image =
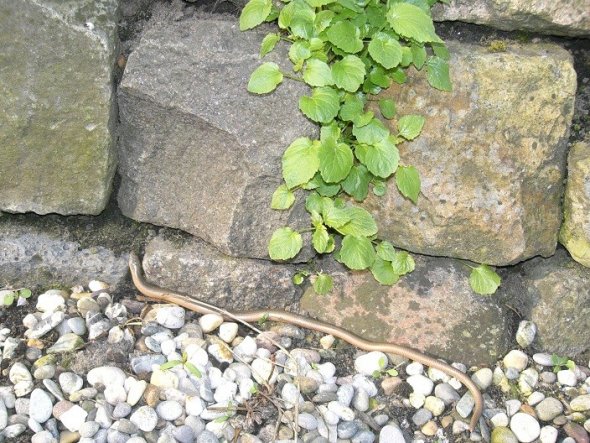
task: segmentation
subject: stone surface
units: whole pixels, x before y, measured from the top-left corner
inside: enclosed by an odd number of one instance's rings
[[[578,142],[572,146],[568,155],[568,176],[564,200],[564,218],[559,237],[561,243],[567,248],[573,259],[586,267],[590,267],[590,142]]]
[[[149,280],[160,286],[196,296],[210,303],[233,310],[271,307],[279,309],[294,304],[301,293],[301,289],[293,284],[291,280],[295,268],[289,265],[282,265],[260,260],[234,258],[221,254],[199,239],[193,238],[174,238],[158,236],[147,245],[143,263],[146,274]]]
[[[0,5],[0,41],[4,41],[0,78],[0,144],[4,147],[0,160],[0,209],[9,212],[24,212],[72,214],[98,214],[104,209],[108,200],[115,168],[115,151],[113,133],[116,117],[112,83],[113,70],[117,47],[116,25],[118,0],[66,2],[56,0],[19,2],[3,1]]]
[[[414,255],[416,270],[399,281],[395,286],[388,287],[378,284],[369,273],[346,273],[342,267],[328,260],[320,265],[325,272],[330,272],[334,279],[334,289],[328,298],[324,297],[318,303],[318,296],[310,290],[306,292],[301,300],[301,307],[312,316],[343,327],[369,339],[404,344],[448,360],[465,362],[470,365],[491,364],[507,351],[511,338],[511,315],[494,298],[477,296],[471,291],[465,266],[456,260],[436,258]]]
[[[66,234],[54,230],[44,230],[42,222],[38,225],[20,222],[9,217],[0,217],[0,274],[15,287],[29,287],[33,284],[46,288],[56,284],[67,286],[73,286],[97,276],[117,287],[124,283],[127,273],[127,254],[118,255],[103,246],[84,246],[72,237],[70,228]]]
[[[572,260],[564,249],[560,248],[553,257],[548,259],[536,258],[518,266],[515,272],[505,276],[502,286],[498,292],[498,296],[514,305],[524,317],[534,322],[537,326],[537,332],[533,348],[549,353],[573,357],[590,348],[590,273],[587,268]]]
[[[156,14],[137,49],[130,56],[119,92],[121,123],[121,186],[118,198],[123,213],[133,219],[182,229],[204,239],[228,255],[268,258],[267,243],[275,228],[288,224],[296,228],[307,227],[308,220],[300,201],[291,212],[270,210],[270,198],[280,179],[280,159],[285,148],[297,137],[315,134],[316,128],[298,110],[297,99],[307,91],[303,84],[286,80],[274,93],[260,96],[248,93],[246,86],[251,73],[260,63],[258,53],[265,29],[241,33],[236,20],[200,19],[195,17],[176,22],[169,14]],[[276,62],[291,71],[286,46],[280,46],[264,60]],[[302,260],[310,256],[308,251],[300,253]]]
[[[402,86],[393,86],[380,96],[396,101],[398,115],[423,114],[427,118],[422,133],[415,141],[400,146],[401,163],[414,165],[420,172],[422,187],[417,206],[400,195],[393,180],[389,181],[386,195],[379,198],[370,194],[364,205],[376,217],[381,237],[404,249],[429,255],[456,257],[494,265],[509,265],[537,255],[548,256],[554,254],[561,219],[560,200],[562,196],[568,133],[573,114],[576,77],[570,54],[558,46],[550,44],[510,45],[505,53],[493,53],[483,46],[448,42],[451,57],[453,93],[441,92],[429,87],[424,74],[410,74],[408,82]],[[395,121],[390,121],[393,131],[397,132]]]
[[[518,30],[531,31],[535,33],[570,36],[590,36],[590,0],[563,0],[559,2],[553,2],[522,0],[482,0],[475,2],[468,0],[450,0],[449,4],[435,6],[432,12],[436,21],[459,21],[484,25],[507,31]]]

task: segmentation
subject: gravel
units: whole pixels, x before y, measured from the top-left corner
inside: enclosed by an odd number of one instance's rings
[[[174,305],[157,305],[140,320],[126,310],[131,300],[116,300],[102,284],[99,293],[46,292],[39,305],[42,310],[25,317],[26,335],[49,337],[46,347],[36,348],[0,327],[4,382],[0,382],[0,438],[20,438],[24,433],[33,442],[81,441],[132,442],[209,442],[232,441],[239,427],[241,442],[264,442],[272,440],[277,429],[277,441],[293,440],[292,423],[297,423],[300,437],[305,443],[344,440],[351,442],[394,442],[421,441],[426,438],[502,442],[555,442],[560,434],[576,441],[587,439],[590,426],[590,380],[586,378],[587,368],[579,366],[553,373],[550,353],[536,353],[531,357],[519,349],[513,349],[493,368],[474,368],[468,372],[486,396],[483,427],[470,434],[467,425],[475,403],[471,394],[453,378],[413,361],[398,369],[401,375],[389,377],[389,358],[381,352],[356,353],[349,371],[325,359],[334,357],[333,340],[326,340],[317,349],[282,349],[276,344],[306,343],[306,331],[283,324],[262,333],[243,336],[236,322],[226,322],[218,315],[198,316]],[[86,346],[96,346],[84,370],[72,362],[83,358]],[[534,325],[520,323],[520,343],[524,348],[523,334],[531,340]],[[97,324],[106,332],[90,341]],[[277,426],[276,405],[283,411],[282,420]],[[467,368],[457,362],[453,365],[467,373]],[[133,312],[141,312],[144,305],[140,303]],[[485,394],[494,388],[494,397]]]

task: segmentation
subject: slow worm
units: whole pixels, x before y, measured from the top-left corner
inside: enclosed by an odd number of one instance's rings
[[[411,348],[397,344],[370,341],[362,338],[344,329],[328,323],[285,311],[257,309],[257,310],[229,312],[233,318],[246,322],[257,322],[262,319],[292,324],[301,327],[331,335],[365,351],[378,351],[397,355],[410,359],[441,371],[463,383],[471,393],[475,401],[475,405],[470,423],[470,431],[474,430],[483,411],[483,398],[477,386],[468,375],[447,364]],[[140,261],[136,254],[130,253],[129,266],[132,279],[139,292],[148,298],[178,305],[201,314],[215,313],[223,315],[223,311],[215,306],[180,293],[162,288],[149,283],[144,278]]]

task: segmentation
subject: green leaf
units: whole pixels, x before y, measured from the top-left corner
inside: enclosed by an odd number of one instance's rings
[[[404,251],[395,252],[394,259],[392,262],[392,266],[395,273],[401,276],[411,272],[415,269],[415,263],[412,257],[408,252]]]
[[[293,204],[295,200],[295,195],[285,184],[281,184],[275,191],[272,196],[271,207],[273,209],[280,210],[284,210],[290,208]]]
[[[426,60],[427,55],[426,50],[423,46],[420,46],[414,43],[411,47],[413,63],[417,70],[421,70]]]
[[[378,282],[384,285],[392,285],[396,283],[399,279],[399,275],[394,272],[393,267],[391,262],[384,260],[377,255],[373,264],[370,269],[372,274]]]
[[[197,378],[202,378],[202,374],[196,366],[190,362],[186,362],[185,365],[185,367],[189,372],[192,375]]]
[[[312,143],[308,138],[303,137],[295,140],[287,149],[284,153],[282,159],[282,165],[283,177],[289,189],[307,182],[313,178],[319,167],[318,147]]]
[[[162,371],[170,369],[179,365],[181,365],[184,363],[180,360],[172,360],[160,365],[160,370],[162,370]]]
[[[325,197],[332,197],[338,194],[340,190],[340,184],[327,184],[323,182],[323,179],[318,188],[317,187],[317,192],[321,195]]]
[[[300,97],[299,102],[299,106],[301,110],[307,117],[316,122],[323,123],[328,123],[337,116],[340,106],[339,98],[337,92],[333,89],[329,87],[314,88],[312,94],[313,95]]]
[[[322,197],[316,192],[312,192],[307,196],[305,206],[307,211],[311,213],[316,212],[320,214],[323,212],[323,208]]]
[[[395,102],[391,99],[382,99],[380,100],[379,101],[379,108],[381,113],[383,117],[387,119],[393,119],[396,113],[396,109]]]
[[[259,66],[251,75],[247,88],[247,91],[258,94],[264,94],[272,91],[283,81],[283,75],[278,65],[273,62],[266,62]]]
[[[303,78],[305,82],[311,86],[317,87],[328,86],[333,84],[332,72],[328,64],[318,59],[312,58],[306,62],[305,68],[303,70]]]
[[[402,60],[400,64],[403,68],[407,67],[412,63],[413,59],[412,52],[410,47],[406,46],[402,47]]]
[[[289,25],[291,31],[294,35],[303,39],[308,40],[313,37],[314,32],[315,12],[304,0],[295,0],[290,4],[294,5],[293,13]]]
[[[218,417],[212,421],[215,423],[223,423],[227,421],[230,417],[227,415],[223,415],[225,416]]]
[[[276,229],[274,232],[269,243],[268,249],[271,259],[276,260],[287,260],[296,256],[303,246],[301,234],[288,227]]]
[[[482,264],[472,269],[469,279],[470,286],[475,293],[482,295],[490,295],[495,293],[501,282],[500,276],[493,271],[490,267],[484,264]]]
[[[319,224],[314,231],[312,235],[312,243],[316,251],[321,254],[325,253],[327,251],[330,238],[327,229],[323,224]]]
[[[330,183],[340,182],[347,177],[353,164],[354,158],[352,151],[348,145],[344,143],[336,143],[330,139],[327,143],[322,143],[319,149],[319,154],[320,164],[319,168],[322,177],[325,182]]]
[[[368,169],[374,175],[385,179],[395,172],[398,167],[399,158],[399,152],[394,142],[394,138],[390,136],[372,146],[364,144],[358,145],[355,151],[357,157]]]
[[[448,61],[450,58],[450,54],[447,48],[443,42],[439,43],[435,43],[431,44],[432,50],[433,48],[434,55],[443,59],[444,60]]]
[[[362,236],[360,237],[352,235],[345,235],[342,241],[342,245],[340,251],[340,259],[349,269],[358,270],[366,269],[372,266],[376,256],[371,241],[367,238]]]
[[[5,306],[9,306],[12,305],[16,296],[15,292],[10,290],[1,290],[0,293],[0,304]]]
[[[30,289],[26,288],[23,288],[18,291],[18,292],[19,297],[26,298],[24,299],[31,297],[32,293]]]
[[[315,8],[327,5],[335,2],[337,0],[306,0],[307,3],[311,6]]]
[[[326,125],[321,127],[320,132],[320,139],[321,143],[326,143],[330,141],[335,142],[340,138],[341,131],[336,122],[332,122],[330,125]]]
[[[250,0],[244,7],[241,12],[239,20],[239,27],[241,31],[251,29],[264,22],[271,11],[272,5],[272,0]]]
[[[399,375],[398,371],[395,369],[393,368],[386,371],[386,373],[390,376],[394,377]]]
[[[391,84],[391,79],[384,68],[380,66],[374,66],[371,70],[368,76],[368,80],[377,87],[387,89]],[[367,87],[366,81],[364,87]],[[374,92],[366,92],[372,94]]]
[[[293,276],[292,280],[293,284],[297,285],[301,285],[304,281],[305,277],[306,276],[301,273],[297,273]]]
[[[436,34],[433,23],[432,18],[418,7],[407,3],[393,3],[387,13],[387,20],[395,32],[402,36],[420,43],[427,42],[432,42],[441,43],[442,41]]]
[[[360,127],[355,123],[352,131],[358,142],[372,145],[377,143],[384,139],[390,135],[389,130],[384,126],[382,122],[374,118],[372,118],[368,124],[364,126]]]
[[[421,185],[418,171],[412,166],[399,166],[395,176],[397,186],[401,194],[411,200],[415,204],[416,204]]]
[[[347,20],[343,20],[335,23],[328,27],[326,32],[329,42],[346,53],[354,54],[362,50],[364,45],[360,37],[360,31],[353,23]]]
[[[429,58],[426,64],[427,74],[427,79],[430,85],[435,88],[440,90],[449,92],[452,91],[452,86],[450,78],[448,62],[437,56]]]
[[[323,216],[325,224],[331,227],[336,229],[341,227],[351,221],[351,216],[350,212],[345,209],[339,208],[334,206],[330,207],[324,207]]]
[[[422,129],[425,122],[425,118],[420,115],[405,115],[399,119],[398,124],[399,135],[403,137],[408,140],[412,140],[416,138],[420,133]]]
[[[348,95],[345,99],[343,104],[340,110],[340,118],[345,121],[354,121],[357,117],[363,113],[364,108],[364,104],[362,100],[356,95]]]
[[[349,92],[356,92],[362,83],[363,83],[366,72],[364,63],[362,62],[360,58],[354,55],[349,55],[336,62],[332,66],[332,76],[336,85],[336,86]]]
[[[299,41],[293,42],[289,50],[289,58],[294,65],[293,70],[297,73],[302,67],[304,62],[311,57],[311,52],[309,48],[309,43],[305,41]]]
[[[379,182],[375,182],[373,188],[373,194],[380,197],[386,194],[386,185],[381,181],[377,181]]]
[[[328,10],[322,10],[316,14],[316,18],[314,22],[315,29],[318,34],[325,30],[331,23],[335,15],[334,11]]]
[[[360,128],[368,125],[373,119],[374,115],[373,111],[368,111],[366,112],[361,114],[356,117],[353,121],[354,125],[358,128]]]
[[[387,69],[392,69],[400,63],[402,59],[402,48],[398,41],[389,35],[379,31],[378,33],[374,34],[372,39],[368,46],[368,52],[375,61]]]
[[[359,207],[353,206],[345,208],[345,210],[349,216],[350,221],[339,227],[335,227],[341,234],[348,235],[369,237],[377,233],[378,229],[375,221],[370,213],[366,210]]]
[[[403,84],[407,80],[407,76],[404,70],[400,68],[395,68],[390,74],[390,78],[394,81],[399,84]]]
[[[392,262],[396,256],[396,252],[393,246],[390,242],[386,241],[382,241],[376,248],[376,252],[379,257],[384,260]]]
[[[279,14],[278,20],[277,21],[279,28],[283,29],[287,29],[290,25],[291,21],[293,18],[295,12],[296,2],[292,1],[282,8]]]
[[[357,201],[363,201],[366,197],[368,193],[369,183],[372,177],[364,165],[360,165],[356,166],[353,166],[349,174],[342,183],[342,187],[346,193],[353,197]]]
[[[277,33],[268,33],[262,41],[260,49],[260,56],[261,58],[273,50],[276,45],[280,40],[280,35]]]
[[[331,276],[321,273],[319,273],[316,277],[313,283],[313,287],[316,294],[320,295],[324,295],[328,293],[332,290],[333,286],[333,281]]]

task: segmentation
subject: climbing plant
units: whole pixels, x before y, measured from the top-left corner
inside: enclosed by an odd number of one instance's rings
[[[248,91],[258,94],[271,93],[286,78],[304,82],[311,88],[310,93],[299,98],[299,108],[304,115],[321,126],[319,139],[300,137],[293,141],[282,156],[282,176],[284,181],[273,194],[271,208],[285,211],[294,205],[297,190],[308,190],[305,206],[311,217],[311,244],[319,254],[334,252],[336,259],[352,270],[369,270],[380,284],[391,285],[415,268],[414,260],[406,251],[396,250],[390,242],[377,240],[377,223],[368,211],[352,202],[362,202],[370,192],[381,197],[386,191],[385,181],[393,176],[399,193],[416,204],[420,194],[420,174],[414,166],[400,163],[399,146],[419,136],[426,119],[420,115],[397,115],[395,102],[390,99],[377,100],[376,95],[394,82],[400,84],[406,82],[406,70],[411,67],[424,72],[430,85],[439,90],[450,91],[449,55],[443,41],[437,36],[429,10],[438,0],[300,0],[250,0],[241,11],[240,30],[249,30],[265,22],[277,22],[279,31],[267,34],[261,44],[260,55],[263,59],[282,39],[290,45],[288,53],[293,72],[285,72],[274,62],[264,62],[250,75]],[[268,249],[273,260],[288,260],[296,256],[303,247],[303,234],[287,226],[273,232]],[[333,285],[331,277],[321,272],[312,277],[315,292],[322,294],[329,292]],[[396,121],[396,131],[392,133],[381,119]],[[296,283],[303,281],[304,273],[294,277]],[[369,101],[376,102],[369,110]]]

